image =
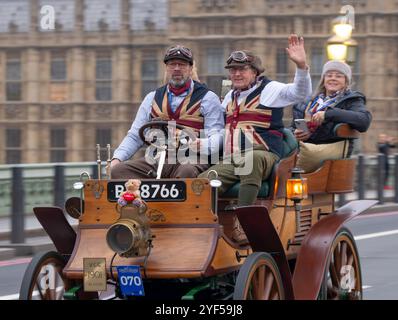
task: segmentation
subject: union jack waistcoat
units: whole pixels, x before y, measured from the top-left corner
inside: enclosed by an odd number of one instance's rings
[[[155,95],[152,105],[151,114],[151,118],[160,118],[165,121],[176,121],[176,123],[192,129],[197,132],[204,127],[204,118],[200,111],[201,103],[203,98],[209,90],[204,84],[194,81],[194,86],[193,88],[178,107],[174,113],[172,110],[168,98],[167,85],[157,89]]]
[[[252,146],[255,147],[261,145],[267,150],[276,154],[280,157],[282,156],[283,148],[282,142],[283,136],[282,130],[284,126],[282,121],[283,117],[283,108],[270,108],[260,104],[260,97],[263,90],[270,81],[269,79],[263,78],[260,85],[241,102],[240,105],[237,105],[238,98],[232,92],[231,101],[227,104],[226,111],[226,136],[224,148],[226,153],[233,152],[238,152],[237,148],[244,150]],[[245,136],[249,144],[245,143]]]

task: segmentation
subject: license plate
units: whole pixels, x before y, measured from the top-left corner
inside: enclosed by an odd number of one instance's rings
[[[124,296],[144,296],[144,289],[142,280],[140,272],[140,266],[117,266],[118,278],[121,291]]]
[[[153,180],[151,181],[147,180],[142,182],[140,186],[140,194],[143,201],[150,202],[159,202],[186,201],[186,183],[180,180],[168,181]],[[117,201],[121,194],[121,193],[125,191],[125,181],[121,181],[119,182],[108,182],[107,189],[108,197],[108,201],[115,202]]]

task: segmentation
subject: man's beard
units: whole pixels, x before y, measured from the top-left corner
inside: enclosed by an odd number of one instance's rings
[[[185,85],[189,78],[184,78],[180,80],[175,80],[171,77],[169,80],[169,84],[173,87],[179,89],[177,88],[181,88]]]

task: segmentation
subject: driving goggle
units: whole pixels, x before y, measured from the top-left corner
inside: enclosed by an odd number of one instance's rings
[[[240,62],[251,62],[252,60],[253,59],[249,56],[243,51],[235,51],[231,53],[231,54],[227,60],[227,64],[229,64],[233,61]]]
[[[187,58],[192,59],[193,55],[191,50],[185,47],[181,46],[170,47],[166,52],[166,57],[168,57],[177,56],[181,54]]]

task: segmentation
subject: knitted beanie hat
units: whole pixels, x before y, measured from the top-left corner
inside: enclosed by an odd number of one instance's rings
[[[337,71],[345,75],[348,80],[348,84],[352,84],[352,72],[351,67],[347,64],[341,61],[337,60],[331,60],[326,63],[323,67],[322,74],[321,78],[323,79],[325,75],[328,71]]]

